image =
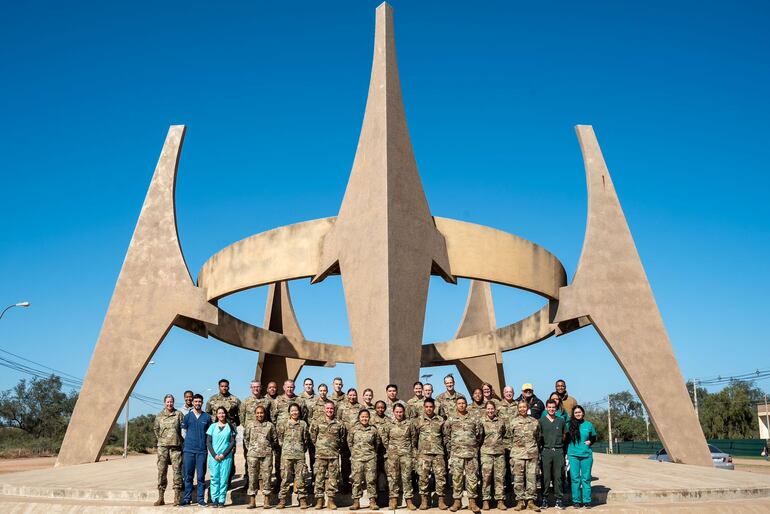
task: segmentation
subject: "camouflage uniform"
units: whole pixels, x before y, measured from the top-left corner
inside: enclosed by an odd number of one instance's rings
[[[425,502],[429,497],[428,487],[431,471],[435,478],[436,492],[439,497],[444,497],[446,490],[446,464],[444,458],[444,420],[441,416],[435,415],[430,419],[424,414],[413,422],[418,441],[417,450],[417,472],[419,476],[419,491]]]
[[[376,414],[375,404],[367,404],[364,402],[361,403],[361,408],[363,409],[364,408],[368,410],[370,414],[370,419],[372,419]]]
[[[500,501],[504,500],[506,462],[504,453],[507,430],[505,421],[497,416],[491,419],[485,415],[482,424],[484,431],[484,440],[480,450],[481,456],[482,500],[488,501],[493,499],[492,490],[494,484],[494,499]]]
[[[205,412],[211,415],[213,421],[216,422],[216,410],[220,407],[224,407],[227,413],[227,422],[236,427],[241,425],[241,402],[236,396],[229,393],[226,396],[218,393],[210,397],[205,407]]]
[[[316,449],[316,461],[314,471],[314,495],[316,500],[323,498],[324,491],[330,500],[339,492],[339,483],[340,471],[339,462],[340,450],[347,434],[342,423],[336,419],[329,420],[325,419],[312,423],[310,431],[311,439]]]
[[[288,498],[289,487],[292,479],[294,480],[294,491],[297,495],[298,499],[302,500],[306,498],[305,481],[306,470],[305,465],[305,453],[310,439],[307,423],[302,419],[295,421],[289,418],[277,427],[278,438],[281,449],[281,478],[280,497],[284,499]]]
[[[325,419],[325,403],[331,399],[327,397],[322,399],[320,396],[316,396],[311,400],[306,402],[306,407],[308,414],[308,424],[312,427],[313,424],[321,422]]]
[[[420,397],[414,396],[406,402],[406,410],[405,417],[408,419],[412,419],[420,417],[424,411],[424,403],[425,397]]]
[[[388,485],[388,481],[386,473],[386,457],[384,449],[384,446],[380,445],[377,452],[377,462],[376,466],[377,472],[377,490],[387,490]],[[380,438],[382,438],[385,427],[393,422],[394,418],[386,416],[380,417],[376,413],[372,413],[370,417],[370,424],[374,426],[378,431]]]
[[[329,396],[329,400],[330,398],[336,405],[338,409],[341,405],[340,404],[345,402],[346,400],[346,395],[344,392],[340,392],[339,394],[333,391]]]
[[[484,435],[482,425],[477,416],[467,413],[463,415],[456,412],[455,416],[446,421],[445,428],[445,439],[447,443],[452,480],[453,498],[457,500],[462,498],[463,488],[463,474],[465,485],[465,491],[469,499],[477,497],[478,479],[478,451]]]
[[[505,450],[504,449],[505,459],[505,470],[506,468],[505,483],[506,493],[510,493],[512,490],[512,470],[509,465],[512,461],[510,458],[511,438],[510,423],[518,414],[516,401],[509,402],[503,398],[498,403],[497,416],[502,419],[506,426],[506,432],[504,440]]]
[[[255,410],[257,406],[262,406],[265,410],[265,419],[269,421],[271,419],[271,403],[270,399],[266,397],[258,398],[252,395],[251,395],[242,402],[242,422],[245,430],[249,425],[255,421]]]
[[[370,502],[375,502],[377,497],[376,479],[377,465],[377,450],[380,445],[380,436],[378,430],[372,425],[365,426],[356,423],[348,433],[348,445],[351,450],[352,472],[351,476],[352,488],[352,498],[356,500],[362,498],[362,487],[365,482]]]
[[[337,417],[342,423],[345,428],[348,436],[352,429],[357,423],[358,417],[361,407],[360,403],[351,404],[347,400],[338,404]],[[346,440],[343,445],[341,452],[341,476],[346,492],[351,483],[351,450]]]
[[[393,417],[393,407],[395,404],[399,404],[403,405],[406,410],[406,402],[402,400],[397,398],[395,401],[391,401],[388,399],[385,400],[386,407],[385,414],[388,417],[392,419]]]
[[[471,401],[467,408],[468,412],[475,417],[480,420],[486,417],[486,410],[485,403],[479,404],[474,403],[476,402]]]
[[[455,415],[456,413],[456,400],[459,398],[465,398],[465,396],[455,390],[452,394],[446,391],[438,396],[435,400],[438,414],[446,419]]]
[[[382,443],[385,448],[386,456],[386,471],[390,498],[398,498],[400,492],[399,481],[403,489],[404,499],[411,499],[413,495],[411,474],[414,468],[413,463],[413,455],[417,445],[417,435],[413,423],[407,419],[400,421],[395,420],[389,424],[383,425],[382,432]]]
[[[165,409],[155,416],[154,425],[154,431],[157,441],[158,490],[164,492],[167,485],[167,474],[169,463],[172,467],[174,490],[180,493],[183,489],[182,468],[182,449],[183,439],[181,433],[181,425],[183,418],[182,412],[176,409],[170,412]]]
[[[246,459],[248,470],[248,488],[247,495],[252,496],[256,494],[261,479],[262,485],[262,491],[265,496],[270,495],[270,480],[273,464],[273,451],[277,444],[277,435],[274,425],[268,421],[259,422],[255,419],[247,422],[244,432],[244,444],[246,448]]]
[[[517,501],[526,500],[534,500],[536,492],[536,475],[538,466],[539,454],[538,446],[540,435],[540,426],[538,421],[531,417],[516,416],[509,424],[511,435],[511,466],[514,477],[514,492]]]

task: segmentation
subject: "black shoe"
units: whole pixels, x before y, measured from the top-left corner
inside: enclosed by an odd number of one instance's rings
[[[565,508],[561,499],[556,499],[555,502],[555,508],[558,510],[562,510]]]
[[[545,498],[542,498],[540,503],[539,506],[541,510],[549,509],[548,508],[549,506],[547,498],[543,497]]]
[[[583,507],[583,505],[581,503],[577,502],[573,502],[573,507],[576,509],[582,509]]]

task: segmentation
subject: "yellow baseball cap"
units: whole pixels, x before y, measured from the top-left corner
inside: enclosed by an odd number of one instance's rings
[[[530,383],[524,383],[522,386],[521,390],[524,391],[528,389],[530,390],[534,390],[533,385]]]

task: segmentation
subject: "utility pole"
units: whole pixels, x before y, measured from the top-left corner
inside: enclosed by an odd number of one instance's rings
[[[648,442],[650,441],[649,422],[649,415],[646,409],[645,410],[645,414],[646,434],[646,441]]]
[[[128,441],[129,419],[129,410],[130,396],[126,398],[125,408],[124,410],[125,414],[124,437],[124,441],[123,458],[126,459],[127,457]]]
[[[614,453],[613,444],[612,428],[611,421],[611,396],[609,393],[607,398],[608,404],[608,437],[609,441],[608,448],[608,453]]]
[[[764,396],[765,410],[765,414],[766,420],[765,424],[767,429],[768,435],[767,439],[770,440],[770,413],[768,413],[768,398],[766,393]]]

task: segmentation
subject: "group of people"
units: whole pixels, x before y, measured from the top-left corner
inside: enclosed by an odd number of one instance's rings
[[[279,396],[276,382],[268,382],[264,395],[260,381],[250,382],[251,395],[242,401],[229,392],[229,380],[219,380],[219,391],[203,405],[203,396],[185,391],[183,408],[176,410],[173,395],[166,395],[164,410],[156,416],[155,431],[158,441],[158,505],[163,505],[169,464],[173,468],[175,505],[189,505],[193,500],[193,482],[197,475],[197,503],[205,506],[205,476],[207,466],[210,474],[209,506],[222,508],[235,468],[237,426],[242,426],[249,508],[257,508],[257,493],[262,492],[262,508],[270,508],[272,492],[278,492],[278,510],[290,505],[291,485],[302,510],[311,506],[305,478],[311,478],[315,509],[336,509],[335,494],[352,491],[352,510],[360,510],[364,489],[369,496],[368,510],[377,510],[377,490],[387,488],[389,509],[398,509],[401,496],[409,510],[424,510],[435,504],[442,510],[459,511],[464,492],[471,512],[490,509],[507,510],[507,485],[512,484],[516,510],[548,508],[550,492],[556,508],[565,508],[562,477],[570,476],[574,508],[591,507],[592,448],[597,433],[580,405],[567,393],[565,380],[556,381],[555,390],[544,403],[534,394],[533,385],[525,383],[516,399],[513,388],[507,385],[499,399],[490,383],[473,390],[470,401],[456,389],[452,374],[443,378],[446,391],[433,398],[433,385],[415,382],[411,400],[400,400],[397,384],[387,385],[385,400],[374,401],[374,391],[365,388],[360,402],[355,387],[343,392],[343,380],[335,377],[331,394],[326,383],[315,388],[312,378],[304,379],[302,393],[296,396],[294,380],[286,380]],[[542,496],[537,503],[537,476],[542,471]],[[449,477],[452,502],[445,501]]]

